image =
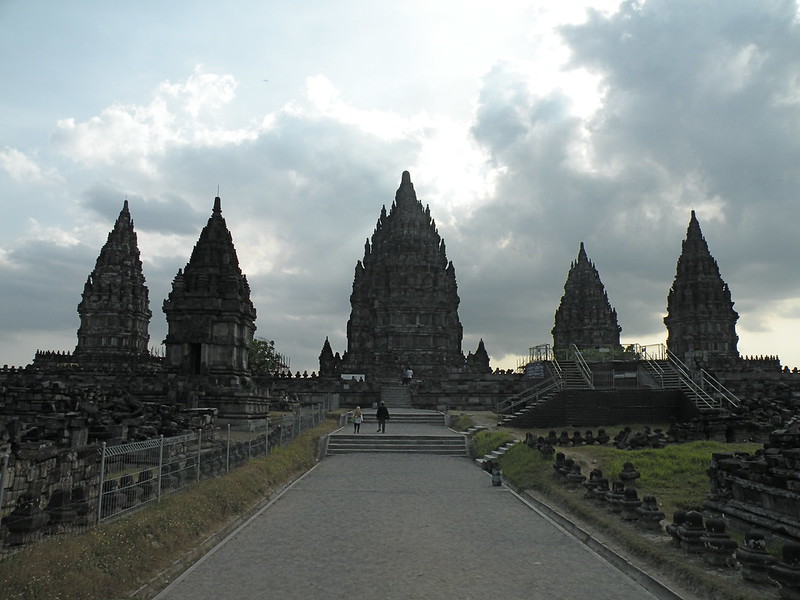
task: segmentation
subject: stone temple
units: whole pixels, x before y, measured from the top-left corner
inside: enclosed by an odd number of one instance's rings
[[[340,357],[325,340],[320,356],[320,377],[334,379],[355,377],[363,381],[338,392],[347,403],[368,406],[382,399],[394,405],[433,408],[445,406],[494,406],[501,397],[521,390],[525,384],[518,374],[493,372],[484,341],[480,340],[476,350],[465,355],[462,350],[463,329],[458,315],[459,299],[454,265],[447,257],[445,242],[439,235],[429,207],[418,200],[409,172],[403,172],[401,182],[389,211],[383,206],[372,237],[366,241],[363,259],[356,264],[351,297],[351,311],[347,326],[347,349]],[[401,373],[408,368],[413,371],[413,386],[399,386]]]
[[[126,201],[100,253],[94,269],[87,279],[78,308],[81,323],[77,333],[78,342],[74,352],[75,361],[85,364],[89,363],[126,362],[136,361],[149,356],[149,340],[148,327],[152,313],[149,308],[149,298],[141,263],[134,224]]]
[[[216,197],[211,217],[202,231],[186,266],[174,278],[171,292],[162,307],[168,321],[168,333],[164,343],[166,347],[165,370],[186,375],[207,375],[236,384],[237,378],[248,375],[248,347],[255,331],[256,311],[250,298],[250,288],[246,277],[241,271],[231,235],[222,214],[220,197]]]
[[[404,368],[411,366],[415,375],[425,378],[440,377],[449,372],[463,369],[465,359],[461,350],[462,328],[458,314],[459,299],[454,266],[447,258],[445,244],[439,235],[429,209],[418,200],[408,172],[404,172],[389,214],[383,206],[371,241],[367,240],[363,259],[356,264],[351,301],[352,310],[347,325],[347,350],[342,358],[340,372],[364,374],[369,377],[396,379]]]
[[[711,254],[693,209],[687,232],[677,264],[676,276],[668,295],[667,304],[668,315],[663,319],[668,331],[667,348],[686,364],[699,364],[716,367],[735,364],[740,357],[737,349],[738,337],[735,329],[738,318],[728,285],[722,280],[717,263]]]
[[[553,340],[553,350],[556,356],[564,356],[573,344],[581,350],[596,349],[605,349],[616,350],[620,349],[620,336],[621,328],[618,324],[616,311],[612,308],[598,272],[593,263],[589,260],[582,241],[577,259],[572,262],[564,288],[564,294],[555,315],[555,324],[552,330]]]
[[[465,356],[455,271],[428,207],[418,200],[409,174],[405,171],[390,209],[382,208],[373,234],[355,268],[345,351],[340,357],[325,338],[319,358],[319,373],[252,373],[248,350],[256,328],[256,309],[218,198],[185,267],[177,272],[163,307],[168,326],[163,358],[147,351],[151,313],[133,220],[126,201],[82,289],[77,345],[73,352],[37,351],[32,365],[0,369],[0,456],[11,456],[15,462],[8,497],[26,511],[43,493],[62,500],[77,478],[99,489],[94,458],[101,443],[113,446],[132,441],[148,444],[165,437],[203,430],[215,464],[227,461],[219,434],[225,424],[251,428],[276,408],[294,411],[304,405],[366,409],[386,399],[396,416],[405,406],[447,413],[452,409],[496,412],[499,424],[525,428],[588,427],[625,423],[671,423],[666,440],[770,441],[762,456],[714,454],[710,510],[763,526],[766,505],[774,522],[765,525],[800,538],[800,492],[796,476],[800,471],[800,373],[782,368],[777,357],[740,358],[732,298],[693,211],[667,301],[667,351],[659,355],[635,343],[622,348],[617,314],[582,243],[569,270],[552,328],[553,344],[513,372],[492,370],[484,341]],[[401,372],[410,367],[415,372],[411,385],[400,384]],[[57,454],[66,466],[43,466]],[[283,425],[263,437],[283,436]],[[26,471],[17,471],[17,459],[27,461]]]

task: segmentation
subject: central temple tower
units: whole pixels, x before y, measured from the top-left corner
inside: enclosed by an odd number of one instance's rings
[[[440,238],[429,208],[418,200],[408,172],[403,172],[401,183],[389,212],[383,207],[371,240],[367,240],[363,259],[356,264],[351,303],[351,314],[347,326],[348,347],[340,366],[341,373],[358,373],[373,377],[399,377],[402,369],[412,367],[415,377],[441,376],[448,372],[463,368],[465,360],[461,348],[463,330],[458,315],[459,298],[453,264],[447,259],[444,241]]]

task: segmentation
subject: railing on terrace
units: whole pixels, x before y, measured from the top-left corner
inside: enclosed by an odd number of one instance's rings
[[[554,360],[554,354],[550,345],[551,344],[542,344],[529,348],[528,362],[542,362]]]
[[[701,407],[716,408],[726,403],[730,406],[737,407],[740,402],[738,397],[704,369],[691,369],[686,365],[662,343],[646,344],[631,343],[618,350],[602,349],[579,349],[573,343],[568,349],[555,353],[548,343],[529,348],[529,362],[548,360],[557,379],[563,379],[563,370],[557,359],[574,360],[587,383],[592,386],[595,378],[587,362],[603,362],[613,360],[632,360],[644,362],[648,368],[644,370],[657,386],[662,388],[669,387],[681,388]],[[512,398],[504,402],[516,401]]]

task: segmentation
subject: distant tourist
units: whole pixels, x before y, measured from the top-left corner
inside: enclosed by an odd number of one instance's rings
[[[376,417],[378,421],[378,428],[377,432],[385,433],[386,422],[389,418],[389,413],[388,409],[385,404],[382,400],[377,410]]]
[[[352,421],[354,428],[354,433],[359,433],[360,429],[360,425],[363,421],[363,414],[360,406],[357,406],[353,413]]]
[[[402,380],[403,385],[408,385],[411,381],[413,377],[413,371],[410,366],[404,370]]]

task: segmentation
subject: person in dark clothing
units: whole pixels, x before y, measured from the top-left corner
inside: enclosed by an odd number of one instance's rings
[[[377,410],[376,417],[378,421],[378,432],[386,433],[385,432],[386,421],[389,419],[389,413],[388,409],[385,404],[382,400]]]

